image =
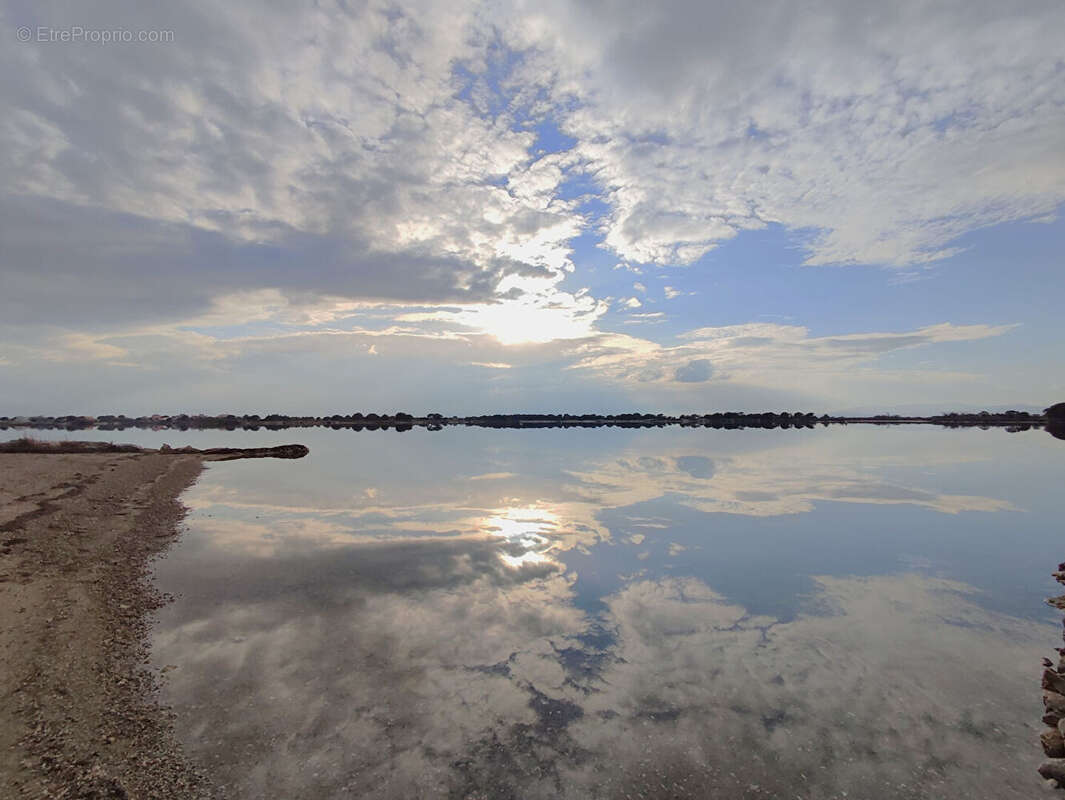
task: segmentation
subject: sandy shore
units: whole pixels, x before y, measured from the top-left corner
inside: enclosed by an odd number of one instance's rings
[[[64,454],[0,453],[0,708],[0,798],[187,798],[208,796],[207,782],[184,760],[172,736],[169,715],[155,700],[156,679],[147,666],[149,614],[164,601],[149,583],[149,560],[170,545],[184,512],[177,496],[200,475],[202,455],[148,452]]]

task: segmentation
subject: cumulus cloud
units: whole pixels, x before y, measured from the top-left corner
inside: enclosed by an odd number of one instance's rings
[[[679,382],[692,383],[704,382],[710,379],[713,373],[713,368],[709,359],[693,359],[686,364],[677,368],[674,372],[674,379]]]
[[[703,361],[713,364],[713,386],[739,383],[822,397],[801,375],[873,367],[878,354],[1002,333],[997,326],[929,326],[912,332],[816,337],[789,326],[703,329],[671,341],[606,332],[609,311],[640,309],[648,284],[587,290],[593,269],[572,259],[577,238],[598,238],[622,271],[645,274],[643,263],[685,264],[742,231],[779,223],[806,245],[808,263],[919,264],[953,252],[958,235],[993,222],[1048,217],[1065,197],[1065,98],[1057,50],[1065,24],[1060,3],[1032,1],[1022,12],[1003,16],[992,3],[818,3],[816,8],[681,2],[645,9],[554,1],[502,9],[485,3],[321,5],[310,11],[232,3],[223,10],[197,0],[172,9],[95,4],[98,26],[174,30],[173,43],[103,47],[26,43],[0,50],[0,69],[21,79],[0,86],[0,251],[3,369],[36,397],[66,396],[78,362],[107,370],[107,384],[151,406],[174,397],[173,386],[205,392],[224,367],[252,384],[266,374],[257,358],[315,361],[323,386],[370,354],[415,358],[418,347],[457,366],[454,382],[490,373],[476,363],[540,370],[506,397],[528,398],[528,387],[568,366],[614,393],[637,388],[697,389]],[[0,11],[6,28],[81,25],[80,6],[7,4]],[[665,318],[646,311],[618,322],[658,333]],[[536,132],[546,122],[557,127],[566,143],[553,153]]]
[[[811,232],[809,263],[917,263],[943,256],[959,233],[993,222],[1045,216],[1065,197],[1065,167],[1060,159],[1063,97],[1054,56],[1065,25],[1059,4],[1039,1],[1004,19],[992,3],[896,4],[822,2],[817,9],[779,4],[773,9],[681,2],[635,14],[560,1],[541,8],[520,6],[503,16],[478,4],[326,7],[309,12],[231,4],[225,14],[196,2],[165,12],[96,6],[97,19],[175,31],[171,45],[98,48],[30,44],[5,49],[1,66],[24,77],[0,96],[9,112],[0,131],[0,169],[9,198],[47,198],[74,213],[110,212],[222,234],[239,244],[301,240],[295,259],[332,246],[332,264],[309,267],[305,289],[336,279],[352,259],[415,261],[413,274],[385,267],[378,278],[396,292],[426,282],[459,287],[510,262],[555,272],[572,268],[567,242],[586,226],[574,203],[560,198],[560,186],[573,169],[594,176],[608,205],[605,242],[626,260],[689,263],[722,239],[774,222]],[[520,121],[551,113],[577,142],[567,153],[533,154],[534,136]],[[10,7],[4,22],[59,27],[69,23],[69,9]],[[493,29],[512,59],[493,55]],[[193,259],[207,277],[207,257]],[[508,81],[490,90],[491,75]]]
[[[476,39],[476,7],[441,9],[372,4],[355,9],[323,7],[307,14],[234,5],[224,12],[195,3],[165,12],[94,6],[95,22],[174,30],[174,42],[164,45],[96,48],[32,43],[4,50],[0,66],[24,79],[1,89],[0,100],[8,111],[0,131],[0,169],[5,189],[3,270],[14,278],[13,295],[48,313],[41,284],[49,286],[61,310],[76,303],[62,291],[67,276],[91,274],[99,295],[155,292],[141,307],[164,317],[202,306],[208,296],[237,288],[277,288],[296,293],[442,301],[491,299],[505,275],[548,277],[572,269],[566,241],[580,232],[580,216],[554,193],[561,176],[560,156],[530,156],[534,136],[514,126],[512,113],[485,115],[463,97],[454,66],[461,62],[476,69],[485,52]],[[71,23],[72,9],[7,9],[4,23],[58,28]]]

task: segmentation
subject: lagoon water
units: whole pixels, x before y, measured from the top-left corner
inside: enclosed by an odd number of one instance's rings
[[[178,597],[157,620],[153,650],[183,742],[229,798],[581,798],[670,797],[1027,798],[1039,791],[1040,659],[1060,645],[1061,617],[1042,602],[1057,587],[1048,574],[1065,555],[1062,521],[1065,444],[1041,432],[855,427],[789,431],[676,429],[335,431],[95,433],[94,438],[196,446],[306,443],[306,459],[214,462],[184,498],[191,511],[183,538],[156,567],[158,586]]]

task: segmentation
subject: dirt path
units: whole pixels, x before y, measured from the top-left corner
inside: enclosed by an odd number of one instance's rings
[[[210,795],[206,781],[185,762],[171,735],[169,715],[154,701],[155,679],[146,666],[150,612],[163,602],[148,581],[149,560],[168,546],[184,513],[177,496],[200,474],[203,459],[199,455],[146,453],[36,454],[0,454],[0,698],[0,798],[196,798]]]

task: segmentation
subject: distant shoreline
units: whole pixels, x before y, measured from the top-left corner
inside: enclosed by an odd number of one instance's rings
[[[112,454],[116,453],[159,454],[175,456],[196,455],[207,461],[222,461],[255,458],[299,459],[310,453],[306,446],[297,444],[260,448],[227,448],[223,447],[200,449],[189,447],[173,448],[165,444],[159,449],[145,448],[130,444],[119,444],[91,441],[65,441],[43,440],[26,437],[0,443],[0,454]]]
[[[367,430],[391,429],[403,431],[418,427],[437,430],[453,426],[520,429],[531,428],[612,427],[641,428],[677,426],[728,429],[748,428],[795,429],[854,424],[886,426],[924,424],[955,428],[1005,428],[1009,433],[1041,428],[1048,424],[1048,416],[1020,411],[997,412],[949,413],[931,416],[874,415],[870,416],[837,416],[804,412],[722,412],[674,415],[636,413],[605,415],[581,414],[494,414],[468,416],[446,416],[434,413],[418,416],[400,412],[395,414],[357,413],[347,415],[307,416],[279,415],[157,415],[130,417],[120,415],[86,416],[73,415],[55,416],[0,417],[0,429],[103,430],[149,429],[154,430],[279,430],[320,427],[338,429]]]

